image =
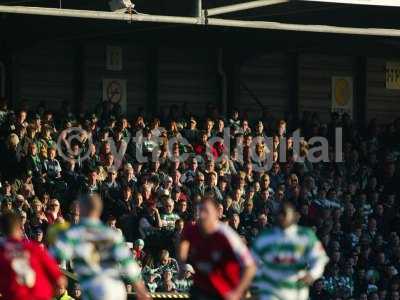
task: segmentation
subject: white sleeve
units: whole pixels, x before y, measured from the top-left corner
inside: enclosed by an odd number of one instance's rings
[[[323,275],[326,264],[329,262],[329,259],[325,252],[324,248],[319,240],[316,240],[311,247],[308,254],[307,258],[309,266],[309,270],[310,274],[314,280],[318,279]]]

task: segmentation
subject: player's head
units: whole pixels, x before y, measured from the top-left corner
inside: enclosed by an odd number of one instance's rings
[[[103,204],[101,199],[99,195],[95,193],[91,194],[90,194],[82,196],[80,200],[81,213],[83,217],[98,218],[101,216],[103,208]]]
[[[203,231],[207,233],[213,231],[218,223],[219,219],[219,214],[218,203],[214,198],[210,197],[206,197],[202,199],[200,207],[199,222],[200,226]]]
[[[1,231],[4,235],[8,237],[12,237],[18,239],[22,237],[22,220],[20,216],[18,214],[10,212],[5,214],[0,218],[1,222]]]
[[[295,223],[296,223],[297,219],[296,212],[295,208],[291,202],[285,201],[283,202],[282,202],[278,216],[278,223],[280,227],[284,229],[289,227]]]

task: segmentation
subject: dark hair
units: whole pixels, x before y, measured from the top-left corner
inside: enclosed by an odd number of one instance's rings
[[[0,221],[1,231],[2,231],[4,235],[8,236],[12,234],[15,229],[21,226],[21,217],[15,213],[11,212],[9,213],[7,213],[1,217],[1,223]]]

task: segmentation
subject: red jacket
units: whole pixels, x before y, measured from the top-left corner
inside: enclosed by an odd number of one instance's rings
[[[212,154],[214,159],[217,159],[219,156],[218,151],[212,146],[210,145],[198,144],[194,146],[194,151],[196,154],[204,156],[206,154]],[[207,146],[209,149],[208,148],[209,153],[207,153]]]
[[[0,241],[0,268],[1,272],[0,287],[0,293],[5,300],[51,300],[54,291],[53,288],[61,277],[62,274],[55,260],[37,243],[24,240],[6,239]]]

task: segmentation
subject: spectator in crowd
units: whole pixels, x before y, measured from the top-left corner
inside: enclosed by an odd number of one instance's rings
[[[385,125],[372,120],[367,124],[355,123],[348,115],[333,113],[327,120],[313,112],[305,112],[300,120],[279,119],[270,111],[262,112],[260,116],[249,115],[234,108],[228,117],[218,115],[218,110],[210,104],[205,117],[190,113],[190,107],[167,109],[159,116],[148,118],[141,111],[132,119],[122,115],[118,104],[107,102],[86,114],[75,114],[68,103],[64,103],[62,113],[49,109],[44,103],[38,108],[26,106],[15,112],[5,104],[0,107],[0,217],[10,212],[17,212],[23,220],[23,237],[27,240],[40,240],[43,247],[48,247],[47,233],[60,217],[64,217],[72,225],[79,223],[81,218],[79,206],[75,201],[80,194],[101,193],[104,209],[101,219],[105,222],[114,215],[111,226],[131,244],[140,238],[145,244],[140,251],[143,277],[154,292],[163,282],[163,273],[146,274],[157,268],[161,251],[168,250],[170,258],[175,258],[174,245],[189,227],[198,223],[202,198],[209,195],[218,201],[218,216],[239,234],[250,246],[261,232],[277,224],[280,205],[285,201],[291,201],[298,211],[299,225],[310,227],[321,241],[331,259],[323,277],[312,286],[310,293],[313,300],[380,298],[384,300],[399,298],[400,255],[399,154],[400,119],[390,120]],[[342,129],[342,144],[334,140],[337,127]],[[325,139],[329,144],[327,149],[310,138]],[[172,272],[172,281],[179,292],[178,274]],[[298,128],[304,139],[298,142],[294,133]],[[78,135],[66,130],[70,128],[81,128]],[[229,137],[222,143],[213,138]],[[70,291],[71,298],[79,298]],[[273,144],[264,139],[270,137]]]

